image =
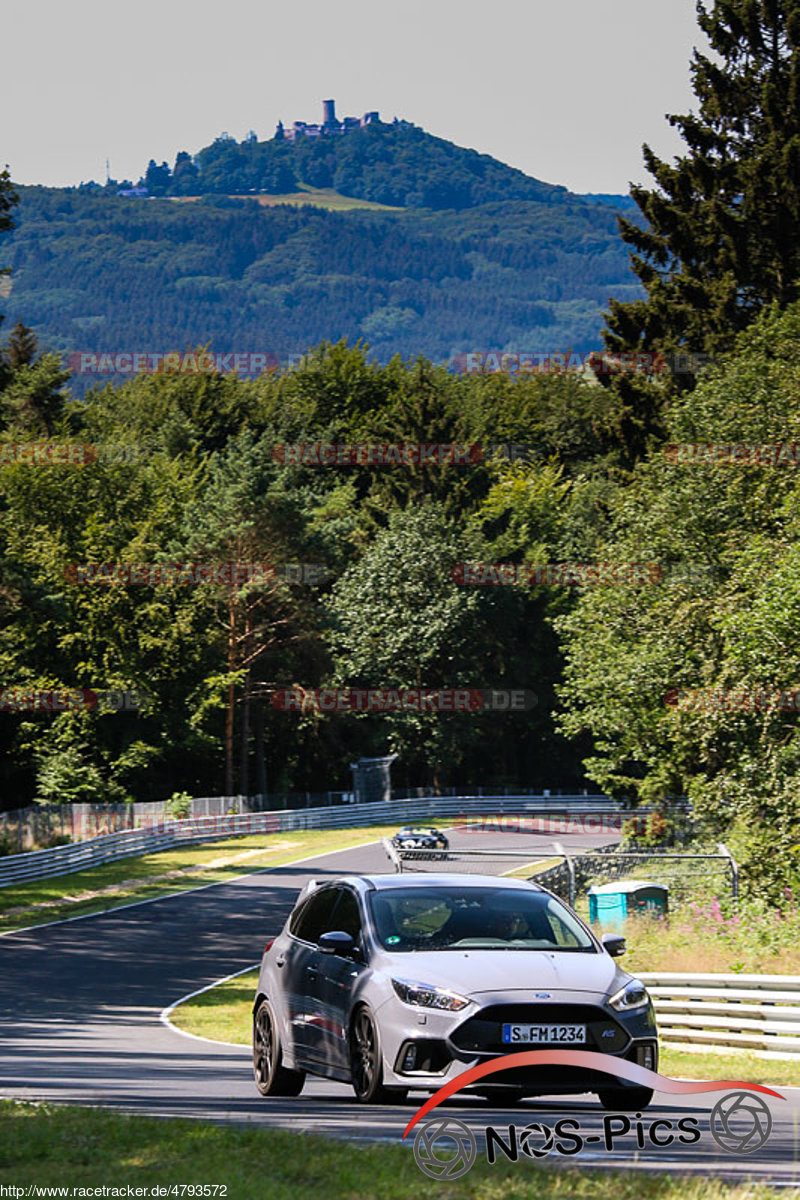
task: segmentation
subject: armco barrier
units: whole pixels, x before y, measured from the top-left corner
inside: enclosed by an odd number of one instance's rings
[[[667,1043],[680,1043],[691,1049],[715,1048],[744,1049],[766,1058],[779,1057],[800,1061],[800,977],[785,975],[638,973],[638,977],[644,982],[654,1002],[660,1038]]]
[[[68,874],[115,860],[170,848],[176,845],[216,840],[248,834],[309,829],[332,829],[363,825],[403,823],[441,818],[486,814],[542,814],[554,817],[588,814],[595,818],[605,815],[619,817],[622,807],[605,797],[436,797],[369,804],[338,805],[324,808],[294,809],[169,821],[148,829],[130,830],[104,835],[75,844],[0,858],[0,888],[16,882]]]
[[[55,839],[73,843],[106,834],[163,825],[164,821],[174,819],[167,800],[108,803],[79,802],[62,804],[36,804],[21,808],[0,811],[0,846],[6,847],[6,853],[19,853],[36,848],[58,844]],[[353,792],[328,790],[323,792],[300,792],[266,795],[221,795],[191,798],[187,816],[198,817],[304,808],[324,808],[357,802]],[[458,797],[466,794],[451,787],[437,793],[430,785],[406,789],[394,788],[389,796],[376,796],[369,802],[424,799],[435,797]],[[525,787],[496,789],[476,787],[469,794],[478,797],[503,796],[515,800],[550,797],[550,793]],[[553,793],[551,801],[557,803],[562,793]]]

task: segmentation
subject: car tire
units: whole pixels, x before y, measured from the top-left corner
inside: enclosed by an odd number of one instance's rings
[[[268,1001],[264,998],[259,1005],[253,1020],[253,1067],[256,1086],[261,1095],[267,1097],[291,1097],[299,1095],[305,1083],[305,1072],[289,1069],[282,1065],[282,1055],[274,1013]]]
[[[383,1084],[383,1071],[381,1051],[377,1028],[373,1016],[366,1007],[362,1006],[354,1012],[351,1022],[349,1040],[351,1080],[357,1102],[365,1104],[402,1103],[406,1098],[408,1089],[388,1088]]]
[[[645,1109],[652,1101],[655,1090],[642,1087],[633,1087],[629,1088],[606,1089],[598,1091],[598,1098],[604,1109],[613,1111],[626,1112],[632,1112]]]
[[[527,1094],[525,1090],[511,1086],[505,1086],[478,1092],[484,1102],[495,1107],[503,1107],[509,1105],[514,1105],[525,1099]]]

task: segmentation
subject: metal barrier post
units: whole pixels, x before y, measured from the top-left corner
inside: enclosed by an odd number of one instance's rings
[[[574,864],[561,843],[554,841],[552,844],[559,855],[563,857],[567,866],[569,877],[569,902],[570,906],[574,906],[576,899],[576,880]]]
[[[737,901],[739,897],[739,871],[738,864],[729,850],[723,843],[718,843],[718,851],[730,860],[732,896],[733,901]]]

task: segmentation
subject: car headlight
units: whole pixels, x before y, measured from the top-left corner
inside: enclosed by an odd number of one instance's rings
[[[643,983],[637,979],[633,979],[607,1000],[610,1006],[620,1012],[633,1010],[650,1004],[650,997]]]
[[[392,984],[397,995],[404,1003],[415,1006],[454,1012],[462,1009],[470,1003],[468,999],[447,989],[432,985],[393,978]]]

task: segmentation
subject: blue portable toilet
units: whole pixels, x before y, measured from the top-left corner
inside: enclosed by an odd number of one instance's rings
[[[620,926],[629,915],[643,913],[659,916],[665,915],[668,911],[668,890],[666,886],[648,881],[628,880],[602,885],[593,885],[588,891],[590,923],[595,923],[607,926]]]

